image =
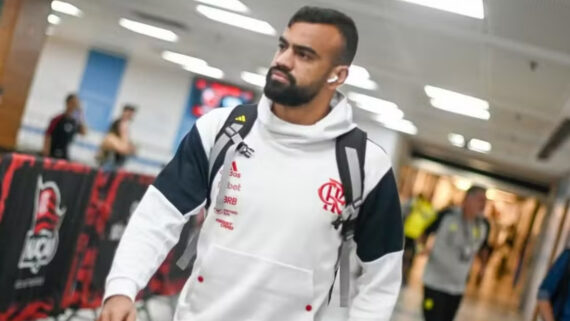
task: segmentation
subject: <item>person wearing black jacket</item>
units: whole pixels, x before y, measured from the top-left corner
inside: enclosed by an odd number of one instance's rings
[[[539,289],[538,300],[538,306],[539,312],[544,321],[570,321],[570,297],[569,293],[570,283],[570,247],[568,244],[566,248],[557,259],[549,271]]]

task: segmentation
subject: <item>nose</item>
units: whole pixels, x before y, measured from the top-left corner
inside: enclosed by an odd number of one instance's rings
[[[274,62],[276,66],[278,66],[288,71],[292,70],[294,66],[294,59],[293,50],[290,48],[287,49],[282,51],[277,52]]]

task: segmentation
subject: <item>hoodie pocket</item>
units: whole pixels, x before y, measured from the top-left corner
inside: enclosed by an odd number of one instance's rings
[[[313,271],[303,269],[219,246],[213,245],[207,254],[200,268],[192,275],[194,284],[187,299],[195,320],[222,321],[232,320],[241,321],[312,321],[314,316],[312,304],[313,296]]]

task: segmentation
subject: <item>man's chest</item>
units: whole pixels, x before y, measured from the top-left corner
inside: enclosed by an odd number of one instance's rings
[[[216,216],[216,220],[221,228],[232,230],[259,225],[273,229],[288,228],[311,231],[317,229],[330,230],[332,223],[340,214],[345,205],[344,191],[340,179],[333,146],[304,152],[263,144],[253,140],[249,145],[256,150],[254,155],[249,158],[239,154],[232,163],[227,184],[221,187],[221,173],[217,175],[213,183],[212,200],[217,199],[218,193],[222,193],[223,204],[212,204],[211,213]]]

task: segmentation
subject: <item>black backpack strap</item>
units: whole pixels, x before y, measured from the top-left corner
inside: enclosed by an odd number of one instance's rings
[[[230,147],[237,142],[243,140],[251,130],[257,118],[257,104],[250,104],[248,105],[241,105],[233,109],[216,137],[215,143],[210,155],[209,178],[209,187],[210,191],[214,179],[217,173],[223,164],[225,155]],[[209,198],[206,207],[209,207],[211,202]]]
[[[231,164],[235,156],[238,152],[248,157],[252,155],[254,151],[246,145],[243,141],[252,128],[257,117],[257,105],[240,105],[232,110],[221,129],[216,136],[215,143],[209,157],[209,189],[206,207],[208,209],[212,202],[209,197],[215,175],[224,164],[225,171],[222,175],[221,184],[222,187],[227,186],[227,182],[229,178]],[[177,262],[178,267],[183,270],[187,269],[194,258],[196,254],[197,243],[199,232],[199,228],[191,234],[188,239],[186,249]],[[222,203],[224,194],[221,189],[215,202],[219,205]]]
[[[335,229],[339,225],[355,219],[357,214],[353,212],[361,206],[364,189],[364,163],[366,151],[367,133],[355,127],[354,129],[337,138],[336,143],[336,154],[337,164],[342,185],[343,185],[345,201],[346,205],[343,213],[335,223]],[[343,230],[347,229],[343,225]]]
[[[354,129],[336,139],[336,156],[339,173],[344,191],[345,203],[345,207],[338,219],[333,222],[333,226],[337,229],[342,225],[341,232],[342,242],[339,251],[339,257],[336,265],[335,274],[335,279],[338,270],[340,269],[340,303],[341,307],[347,307],[349,302],[350,286],[350,255],[352,251],[352,240],[354,233],[356,220],[361,206],[363,202],[364,184],[364,165],[366,153],[367,133],[355,127]],[[333,283],[329,295],[329,301],[332,294],[334,283]]]

